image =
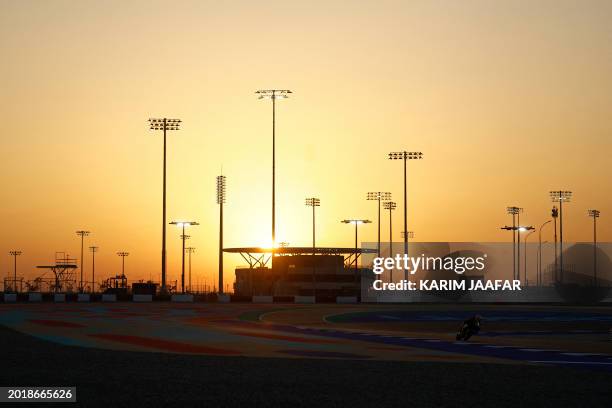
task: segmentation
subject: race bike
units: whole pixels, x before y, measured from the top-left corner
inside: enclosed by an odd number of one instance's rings
[[[474,324],[476,325],[471,325],[465,322],[464,322],[462,326],[458,332],[456,336],[456,340],[458,341],[462,340],[464,341],[468,341],[471,336],[476,334],[479,332],[480,328],[480,323]]]

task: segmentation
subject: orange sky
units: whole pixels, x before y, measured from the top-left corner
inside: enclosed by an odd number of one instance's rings
[[[538,226],[546,220],[551,204],[547,194],[552,187],[573,190],[575,199],[566,207],[565,238],[569,241],[591,240],[591,223],[585,212],[592,207],[601,209],[599,240],[611,239],[610,153],[612,149],[612,4],[608,1],[462,1],[316,1],[312,2],[98,1],[3,1],[0,5],[2,148],[0,152],[2,219],[0,270],[3,275],[12,269],[9,249],[22,249],[21,272],[31,279],[35,265],[49,263],[57,250],[79,256],[78,228],[93,231],[86,243],[100,246],[97,268],[102,277],[119,272],[118,250],[130,251],[126,269],[130,279],[158,278],[160,271],[161,167],[162,135],[148,131],[148,117],[176,117],[183,120],[183,130],[170,134],[168,156],[168,219],[188,218],[202,222],[192,233],[194,280],[216,275],[217,217],[215,178],[222,168],[228,179],[228,203],[226,207],[226,246],[258,245],[270,240],[270,103],[257,100],[253,91],[262,88],[289,88],[295,93],[278,106],[277,240],[303,246],[310,242],[310,213],[303,198],[314,195],[322,199],[318,214],[319,245],[352,246],[352,229],[338,221],[350,217],[376,218],[376,203],[365,201],[366,191],[391,191],[398,202],[394,228],[401,241],[401,163],[386,160],[387,152],[402,149],[424,151],[424,161],[409,163],[410,227],[420,241],[501,241],[510,237],[498,228],[507,222],[506,205],[523,206],[525,222]],[[168,278],[176,279],[180,270],[180,232],[168,227]],[[226,256],[226,276],[231,279],[239,256]],[[363,240],[376,240],[376,225],[363,227]],[[384,217],[383,237],[388,236]]]

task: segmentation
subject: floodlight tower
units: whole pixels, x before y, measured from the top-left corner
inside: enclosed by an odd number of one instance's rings
[[[226,176],[221,175],[216,178],[217,183],[216,187],[217,197],[217,203],[219,206],[219,238],[218,269],[219,293],[222,294],[224,293],[223,276],[223,208],[226,201]]]
[[[11,250],[10,252],[9,250],[9,255],[14,257],[14,279],[13,288],[15,293],[17,293],[17,257],[21,255],[22,255],[22,251],[16,250]]]
[[[380,243],[381,242],[380,235],[380,228],[381,206],[381,201],[387,201],[391,200],[391,192],[367,192],[367,200],[372,201],[377,201],[378,205],[378,226],[377,249],[377,256],[379,257],[381,256]]]
[[[162,265],[161,276],[161,292],[166,293],[166,135],[167,131],[178,131],[182,122],[180,119],[157,118],[149,118],[150,130],[163,130],[163,177],[162,212],[162,254],[161,261]]]
[[[392,211],[396,209],[396,203],[392,201],[385,201],[383,204],[383,208],[387,210],[389,210],[389,257],[393,257],[393,249],[392,218]],[[393,269],[391,269],[390,272],[390,282],[393,282]]]
[[[355,281],[357,280],[358,272],[358,226],[361,224],[366,224],[371,223],[371,221],[366,219],[346,219],[341,221],[342,223],[349,224],[354,224],[355,226],[355,277]]]
[[[313,264],[312,272],[313,288],[313,295],[316,296],[316,263],[314,258],[315,254],[316,243],[315,228],[316,225],[315,220],[315,211],[316,207],[320,206],[320,199],[315,197],[305,198],[305,205],[311,207],[312,207],[312,232]]]
[[[79,292],[82,293],[83,291],[83,281],[84,251],[84,237],[89,235],[91,231],[80,230],[75,232],[77,233],[76,234],[81,237],[81,248],[80,269],[80,281]]]
[[[518,207],[514,206],[509,206],[511,207],[507,207],[507,214],[512,215],[512,230],[513,252],[513,279],[517,279],[517,267],[516,246],[516,236],[517,232],[516,228],[517,224],[520,224],[520,215],[523,211],[523,208]]]
[[[387,201],[383,203],[383,207],[384,209],[389,211],[389,256],[392,257],[393,255],[393,240],[392,225],[393,227],[392,218],[392,211],[396,209],[397,205],[396,202],[391,201]]]
[[[596,221],[600,215],[600,211],[595,209],[588,209],[588,215],[593,218],[593,267],[594,285],[597,286],[597,240],[596,225],[597,227]]]
[[[92,254],[92,293],[95,293],[95,254],[98,250],[100,248],[97,246],[90,246],[89,249]]]
[[[406,231],[401,231],[401,237],[405,239],[406,241],[406,238],[412,239],[415,237],[415,233],[412,231],[408,231],[408,233],[406,235]],[[404,279],[407,280],[408,280],[408,272],[405,268],[404,273]],[[405,236],[407,235],[407,237]]]
[[[305,201],[305,205],[311,207],[312,207],[312,245],[313,249],[316,247],[315,242],[315,211],[316,207],[320,206],[320,199],[318,198],[313,197],[311,198],[306,198]]]
[[[129,256],[129,252],[121,251],[116,254],[122,258],[122,277],[125,277],[125,257]]]
[[[551,211],[551,216],[553,220],[554,224],[554,276],[555,282],[558,282],[558,252],[557,244],[558,240],[557,235],[557,219],[559,215],[558,207],[554,206],[553,207]]]
[[[553,202],[559,202],[559,239],[560,251],[559,255],[560,269],[560,282],[563,283],[563,273],[564,275],[563,266],[564,268],[563,261],[563,213],[562,211],[564,202],[571,202],[572,192],[570,191],[559,190],[555,191],[550,191],[550,196]]]
[[[185,233],[185,227],[199,225],[199,223],[194,221],[173,221],[169,224],[175,225],[182,228],[181,241],[182,239],[182,252],[181,285],[181,289],[182,293],[185,293],[185,240],[189,237]]]
[[[424,157],[422,152],[412,152],[402,151],[400,152],[392,152],[387,155],[390,160],[403,160],[404,191],[404,226],[403,230],[408,232],[407,219],[407,160],[420,160]],[[408,255],[408,240],[409,236],[405,234],[404,239],[404,252],[407,257]],[[404,270],[405,279],[408,280],[408,271]]]
[[[288,98],[292,91],[288,90],[270,89],[265,90],[259,90],[255,92],[258,96],[258,99],[272,99],[272,232],[272,247],[274,247],[276,242],[275,238],[275,165],[275,108],[277,99],[284,99]]]
[[[189,291],[191,294],[192,290],[192,276],[191,272],[192,268],[191,267],[192,263],[191,262],[191,254],[194,253],[196,248],[194,247],[188,247],[184,249],[187,251],[188,255],[189,275]]]

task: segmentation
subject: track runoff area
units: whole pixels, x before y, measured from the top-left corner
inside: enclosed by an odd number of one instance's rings
[[[0,324],[17,331],[47,341],[72,346],[116,350],[226,356],[287,358],[450,362],[508,364],[530,364],[575,367],[612,372],[612,307],[441,305],[390,305],[196,304],[74,304],[0,304]],[[477,313],[483,316],[482,331],[467,342],[455,341],[455,335],[463,320]]]

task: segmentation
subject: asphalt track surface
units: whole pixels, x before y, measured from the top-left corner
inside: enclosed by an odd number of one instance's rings
[[[559,350],[528,348],[460,341],[444,341],[437,338],[418,338],[376,334],[365,332],[350,332],[335,330],[285,327],[279,329],[291,332],[305,334],[314,334],[328,337],[378,343],[386,345],[410,347],[433,350],[443,352],[456,353],[512,360],[523,362],[559,365],[573,365],[580,367],[608,371],[612,374],[612,357],[604,354],[584,352],[567,352]],[[306,351],[295,355],[310,356]]]
[[[424,311],[338,307],[312,308],[245,306],[235,321],[225,316],[219,325],[233,332],[250,334],[239,347],[263,348],[269,357],[212,355],[198,352],[176,353],[139,346],[108,343],[115,349],[64,345],[64,339],[48,341],[45,336],[57,331],[78,333],[86,330],[67,324],[93,318],[68,314],[72,306],[65,305],[53,318],[64,315],[66,326],[21,322],[12,314],[3,322],[15,325],[20,331],[0,326],[1,385],[77,385],[77,406],[216,406],[305,406],[424,406],[512,407],[523,406],[612,406],[612,373],[609,368],[612,360],[603,352],[585,352],[599,345],[605,352],[609,346],[604,328],[609,327],[607,310],[588,311],[584,310],[495,310],[487,315],[500,317],[504,328],[517,316],[535,316],[537,329],[499,331],[497,325],[473,342],[453,342],[444,324],[455,327],[457,318],[465,316],[466,311],[437,310],[431,313],[443,323],[423,319]],[[343,324],[309,324],[322,318],[329,321],[344,320]],[[115,320],[103,318],[94,326],[97,330]],[[388,316],[403,316],[395,325],[386,323]],[[578,330],[568,330],[575,325],[566,323],[573,318],[579,318]],[[298,348],[299,339],[320,339]],[[387,354],[387,359],[371,359],[371,353]],[[171,315],[185,316],[170,307]],[[552,321],[550,325],[542,327],[542,320]],[[116,319],[125,326],[127,317]],[[400,355],[396,362],[388,358]],[[327,340],[341,343],[328,344]]]

